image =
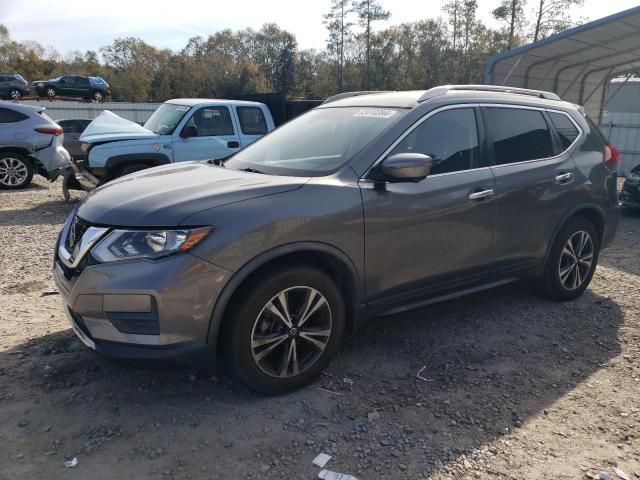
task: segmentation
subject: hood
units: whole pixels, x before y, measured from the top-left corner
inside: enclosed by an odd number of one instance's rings
[[[86,143],[100,143],[118,140],[128,140],[146,138],[156,138],[160,136],[132,121],[123,118],[105,109],[90,123],[81,135],[79,141]]]
[[[199,212],[225,205],[263,196],[294,190],[305,184],[308,178],[264,175],[227,169],[204,162],[184,162],[182,163],[148,169],[113,181],[89,193],[78,209],[78,215],[90,223],[102,225],[126,227],[169,227],[178,226],[187,218]]]

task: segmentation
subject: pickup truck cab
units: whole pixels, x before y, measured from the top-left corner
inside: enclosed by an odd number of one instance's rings
[[[104,111],[89,125],[80,137],[82,148],[87,154],[87,159],[79,165],[99,179],[101,184],[118,177],[147,168],[182,161],[220,159],[228,157],[275,128],[271,114],[266,105],[257,102],[203,99],[173,99],[162,104],[143,126],[122,118],[108,111]]]

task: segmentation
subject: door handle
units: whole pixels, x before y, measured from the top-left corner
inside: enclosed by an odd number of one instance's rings
[[[227,143],[227,147],[230,148],[238,148],[240,147],[240,143],[237,141],[228,141]]]
[[[560,184],[564,184],[568,183],[572,180],[573,176],[573,172],[565,172],[567,173],[562,173],[558,174],[555,178],[556,183]]]
[[[494,190],[492,189],[488,189],[486,190],[476,191],[470,194],[468,198],[471,200],[481,200],[487,198],[488,198],[494,195]]]

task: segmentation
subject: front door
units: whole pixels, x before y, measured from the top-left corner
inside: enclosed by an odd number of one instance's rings
[[[189,127],[195,127],[197,135],[186,138],[176,135],[173,146],[174,154],[174,161],[202,160],[226,158],[240,148],[239,137],[234,127],[230,109],[225,106],[208,106],[196,110],[187,121],[182,129]]]
[[[367,295],[370,306],[381,306],[441,292],[469,283],[480,282],[487,278],[487,267],[491,264],[496,208],[493,196],[495,183],[492,171],[485,164],[477,127],[479,111],[472,107],[445,109],[430,115],[389,153],[416,152],[429,155],[434,161],[431,173],[426,179],[416,183],[388,183],[384,185],[361,182],[365,221],[365,254]]]
[[[492,168],[496,179],[496,198],[497,214],[495,248],[495,271],[499,274],[507,274],[539,266],[544,258],[546,251],[555,229],[572,204],[575,169],[575,163],[567,144],[561,144],[559,139],[555,140],[550,127],[551,118],[545,110],[516,107],[483,107],[483,115],[487,129],[487,137],[490,149],[493,153],[495,164]],[[565,128],[574,131],[565,133],[575,139],[580,132],[565,114],[556,114],[561,116],[558,121],[567,122]]]

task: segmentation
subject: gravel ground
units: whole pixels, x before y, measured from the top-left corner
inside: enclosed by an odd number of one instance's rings
[[[615,244],[603,253],[593,282],[583,297],[570,303],[554,303],[541,297],[524,284],[516,284],[373,322],[346,343],[326,373],[307,389],[276,398],[259,397],[224,377],[202,380],[183,370],[147,370],[102,360],[78,341],[67,326],[50,272],[51,256],[56,235],[73,204],[63,204],[59,185],[37,181],[30,190],[0,193],[0,299],[0,479],[122,479],[129,478],[188,479],[314,479],[320,469],[310,463],[320,451],[334,456],[326,467],[364,479],[488,478],[513,479],[561,479],[592,478],[604,470],[616,478],[640,478],[640,321],[640,251],[638,247],[640,216],[624,216]],[[78,465],[65,469],[64,460],[76,457]]]

